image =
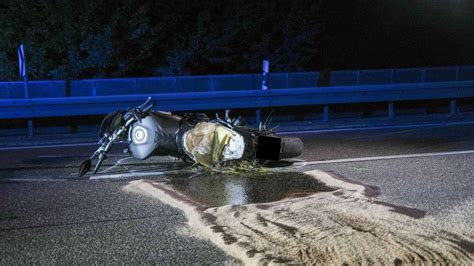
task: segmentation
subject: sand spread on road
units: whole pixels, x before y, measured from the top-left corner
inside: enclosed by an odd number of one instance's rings
[[[463,264],[473,262],[474,258],[472,249],[474,240],[472,228],[467,228],[463,234],[441,230],[433,225],[432,219],[423,218],[424,213],[418,210],[384,203],[375,199],[376,191],[368,187],[345,180],[325,172],[315,170],[305,173],[330,186],[339,188],[335,191],[317,193],[308,197],[288,199],[270,203],[227,206],[208,208],[181,195],[162,183],[140,180],[131,182],[124,190],[148,195],[157,198],[165,203],[183,210],[188,219],[188,225],[195,234],[212,241],[230,255],[236,257],[246,264],[283,263],[322,263],[326,264],[359,263],[377,263],[392,264],[433,262]]]

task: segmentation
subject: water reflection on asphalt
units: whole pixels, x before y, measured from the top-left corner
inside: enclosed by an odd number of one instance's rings
[[[305,196],[319,192],[331,191],[335,189],[328,187],[309,176],[299,172],[256,172],[232,174],[230,173],[199,173],[193,176],[185,175],[168,175],[169,179],[168,184],[181,193],[195,200],[210,206],[221,206],[230,204],[235,205],[254,203],[261,203],[275,201],[287,198]]]
[[[288,172],[291,162],[280,162],[276,164],[266,164],[266,170],[252,170],[245,172],[230,173],[226,172],[214,172],[192,167],[192,164],[182,162],[178,160],[166,157],[153,157],[145,161],[123,156],[113,156],[107,160],[96,175],[87,175],[88,179],[109,180],[128,180],[143,179],[166,183],[179,192],[192,199],[208,206],[236,205],[277,201],[286,198],[307,196],[314,193],[334,190],[319,182],[312,177],[300,172]],[[33,171],[35,178],[59,178],[76,180],[79,162],[83,159],[75,156],[42,156],[42,157],[23,159],[23,166],[28,164],[29,168],[20,168],[8,169],[9,178],[31,178]]]

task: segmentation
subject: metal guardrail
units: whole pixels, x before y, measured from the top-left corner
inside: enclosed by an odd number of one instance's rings
[[[339,71],[334,71],[325,73],[311,72],[289,73],[272,73],[269,77],[270,90],[261,91],[262,78],[261,74],[146,78],[83,80],[73,81],[67,86],[65,81],[34,81],[29,83],[28,98],[26,98],[22,82],[0,82],[0,119],[15,119],[28,118],[28,135],[33,136],[33,125],[32,118],[70,116],[98,115],[140,104],[148,96],[152,96],[160,110],[177,111],[212,110],[221,109],[256,109],[260,108],[308,105],[323,105],[323,121],[329,121],[329,104],[339,104],[373,102],[388,102],[388,117],[395,117],[395,102],[400,101],[438,99],[449,99],[450,114],[457,114],[456,98],[474,98],[474,65],[460,67]],[[257,109],[256,118],[258,124],[260,113]]]
[[[470,81],[437,82],[425,83],[364,85],[299,88],[291,88],[265,91],[257,90],[228,91],[168,93],[148,94],[156,103],[156,109],[167,111],[180,111],[230,109],[276,107],[281,106],[320,105],[372,102],[388,102],[390,107],[390,103],[398,101],[435,99],[449,99],[453,101],[456,99],[474,97],[474,80]],[[137,105],[145,100],[146,95],[114,95],[110,96],[92,96],[76,97],[0,100],[0,119],[47,117],[70,116],[104,114],[119,109],[126,109],[131,106]],[[328,120],[328,111],[325,107],[324,120]],[[455,102],[451,102],[451,108],[455,108]]]
[[[79,80],[71,82],[68,88],[65,81],[29,81],[29,98],[50,98],[71,96],[72,97],[144,94],[196,92],[248,90],[260,90],[262,82],[262,74],[244,74],[242,75],[220,75],[198,76],[168,77],[136,78]],[[474,80],[474,66],[462,66],[458,67],[447,67],[396,69],[356,70],[346,71],[333,71],[325,73],[313,72],[271,73],[269,77],[269,86],[271,90],[278,89],[329,86],[345,86],[387,84],[415,83]],[[25,98],[22,82],[0,82],[0,99],[18,99]]]
[[[74,97],[91,96],[126,95],[135,94],[170,93],[193,92],[222,91],[249,90],[258,90],[261,88],[262,80],[261,74],[245,74],[243,75],[221,75],[199,76],[165,77],[137,78],[103,79],[96,79],[71,81],[68,96]],[[319,76],[319,72],[296,72],[292,73],[271,73],[270,82],[272,89],[276,89],[298,87],[313,87],[318,86]],[[62,81],[29,81],[30,98],[41,98],[66,97],[66,82]],[[19,99],[24,98],[23,82],[0,82],[0,99]]]

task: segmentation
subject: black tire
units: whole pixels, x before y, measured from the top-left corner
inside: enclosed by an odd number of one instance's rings
[[[303,143],[301,139],[297,138],[282,138],[281,159],[285,159],[297,157],[302,154],[303,150]]]

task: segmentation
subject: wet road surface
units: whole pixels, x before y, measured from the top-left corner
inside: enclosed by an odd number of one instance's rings
[[[244,204],[250,202],[265,202],[321,190],[321,186],[295,174],[291,177],[297,182],[269,181],[268,175],[234,178],[225,174],[216,179],[198,173],[187,164],[165,157],[160,157],[145,161],[140,161],[128,158],[121,153],[122,146],[118,145],[94,180],[77,177],[77,166],[94,150],[94,146],[33,148],[3,151],[0,156],[0,263],[83,263],[118,261],[168,263],[221,263],[235,260],[208,241],[196,238],[185,229],[186,219],[182,212],[151,198],[125,192],[121,189],[132,180],[145,179],[174,186],[178,191],[210,206],[220,206],[226,204]],[[319,164],[308,164],[309,162],[330,160],[474,150],[474,124],[463,125],[402,129],[369,130],[299,134],[305,145],[305,152],[292,166],[284,167],[280,170],[294,173],[316,169],[323,170],[348,179],[379,188],[380,194],[376,198],[386,202],[424,210],[426,214],[440,220],[441,226],[449,227],[458,222],[471,223],[474,219],[472,209],[474,185],[474,153],[446,155],[380,159],[356,162],[331,162]],[[246,197],[241,195],[251,195],[254,189],[256,196]]]
[[[200,173],[192,176],[174,175],[166,175],[169,179],[166,183],[171,185],[174,189],[183,194],[188,196],[193,200],[197,201],[210,207],[229,205],[240,205],[254,203],[263,203],[281,200],[282,199],[307,196],[315,193],[333,191],[334,189],[326,186],[311,177],[299,172],[262,172],[256,171],[250,176],[246,173]]]

